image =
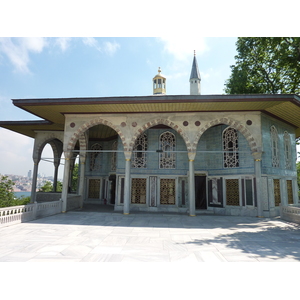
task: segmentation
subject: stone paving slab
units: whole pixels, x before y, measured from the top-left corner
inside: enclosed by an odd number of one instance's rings
[[[167,214],[133,213],[128,215],[112,212],[72,211],[65,214],[60,214],[25,223],[0,227],[0,262],[300,262],[300,227],[296,224],[284,222],[277,218],[261,218],[207,215],[199,215],[195,217],[179,214]]]

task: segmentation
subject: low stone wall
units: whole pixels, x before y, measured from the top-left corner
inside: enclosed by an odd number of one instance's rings
[[[81,195],[69,194],[68,193],[67,204],[67,211],[75,209],[80,208],[81,198],[82,196]]]
[[[286,221],[293,222],[299,224],[300,224],[300,207],[294,206],[281,206],[280,209],[280,215],[281,219]]]
[[[6,226],[19,223],[30,221],[52,215],[56,214],[61,213],[62,206],[62,202],[60,199],[59,201],[55,201],[43,203],[36,203],[12,207],[0,208],[0,226]]]
[[[55,201],[59,201],[61,198],[61,193],[59,192],[37,192],[36,195],[36,201],[39,202],[44,202]]]

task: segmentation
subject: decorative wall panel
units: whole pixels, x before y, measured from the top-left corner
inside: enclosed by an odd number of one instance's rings
[[[157,206],[157,197],[156,193],[157,181],[157,177],[155,176],[150,176],[150,206],[153,207]]]

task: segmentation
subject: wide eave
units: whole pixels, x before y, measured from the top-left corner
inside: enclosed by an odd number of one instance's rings
[[[130,113],[191,112],[250,111],[259,111],[267,113],[292,125],[296,128],[296,136],[300,137],[300,97],[296,95],[256,95],[172,95],[121,97],[95,97],[73,98],[52,98],[30,99],[13,99],[13,104],[18,107],[41,118],[41,121],[4,121],[0,122],[0,126],[25,135],[27,136],[34,137],[34,131],[39,130],[53,130],[64,131],[65,114],[103,114],[110,113],[121,114]]]

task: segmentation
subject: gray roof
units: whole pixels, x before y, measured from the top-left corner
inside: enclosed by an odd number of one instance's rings
[[[192,79],[196,78],[201,80],[200,74],[198,68],[197,59],[196,61],[196,56],[194,56],[192,67],[190,78],[191,79]]]

